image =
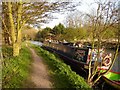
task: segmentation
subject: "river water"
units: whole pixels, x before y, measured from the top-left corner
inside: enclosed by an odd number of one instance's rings
[[[37,45],[42,46],[44,44],[42,42],[34,41],[30,41],[31,43]]]

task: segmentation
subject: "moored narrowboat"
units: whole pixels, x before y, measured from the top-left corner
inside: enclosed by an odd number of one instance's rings
[[[120,90],[120,72],[114,72],[110,71],[102,77],[105,81],[107,83],[115,88]]]
[[[67,62],[72,64],[76,67],[81,68],[88,69],[88,65],[90,60],[90,56],[92,55],[92,63],[93,63],[96,61],[97,57],[97,49],[92,49],[95,51],[92,51],[91,47],[76,47],[71,44],[67,43],[63,44],[65,43],[59,43],[45,42],[43,46],[43,48],[44,48],[50,51],[54,52],[60,56],[60,57],[64,59],[64,61],[68,61]],[[99,58],[98,62],[101,62],[103,58],[105,62],[102,64],[106,67],[109,66],[111,62],[111,55],[109,54],[103,54],[105,53],[103,49],[100,49],[100,60]]]

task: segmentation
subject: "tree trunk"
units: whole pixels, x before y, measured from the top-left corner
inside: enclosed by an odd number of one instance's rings
[[[13,56],[18,56],[19,54],[20,47],[21,45],[21,18],[22,14],[21,16],[22,12],[22,2],[20,2],[22,1],[18,2],[17,8],[18,6],[17,13],[17,26],[15,27],[14,21],[12,13],[12,3],[10,2],[8,2],[8,9],[9,15],[10,25],[11,29],[10,27],[11,31],[12,40],[13,50]],[[15,33],[15,29],[16,27],[16,31]]]
[[[19,43],[14,43],[13,46],[13,56],[18,56],[19,54],[20,46],[19,48]]]
[[[21,36],[22,38],[21,33],[21,26],[22,28],[21,23],[22,11],[22,0],[20,0],[19,4],[18,2],[18,6],[17,19],[17,42],[19,45],[19,49],[21,49],[21,38],[22,40]]]
[[[8,11],[9,15],[10,27],[11,31],[12,43],[14,44],[16,40],[15,31],[15,27],[13,18],[12,11],[12,6],[11,2],[8,2]]]
[[[19,53],[18,49],[19,49],[17,45],[15,44],[16,38],[15,31],[15,27],[12,13],[12,3],[10,2],[8,2],[8,7],[9,19],[10,23],[11,35],[12,39],[13,51],[13,56],[17,56]]]

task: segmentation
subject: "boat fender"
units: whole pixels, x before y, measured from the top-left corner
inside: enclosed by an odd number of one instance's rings
[[[111,62],[111,57],[108,55],[104,57],[106,58],[103,59],[103,65],[108,66],[110,65],[112,61]]]

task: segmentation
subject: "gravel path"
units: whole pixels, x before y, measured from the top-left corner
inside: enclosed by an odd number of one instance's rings
[[[37,88],[52,88],[51,85],[52,87],[52,82],[51,84],[50,79],[48,75],[47,66],[43,63],[42,58],[38,56],[34,50],[35,49],[30,48],[30,52],[31,50],[33,60],[31,70],[32,68],[31,72],[30,77],[32,83],[31,87],[34,88],[32,87]]]

